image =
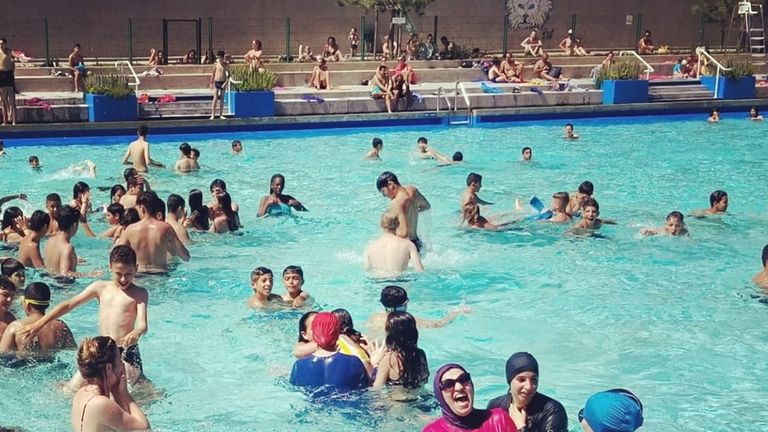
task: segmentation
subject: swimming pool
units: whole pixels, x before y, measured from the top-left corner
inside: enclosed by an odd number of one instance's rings
[[[424,127],[151,137],[154,158],[171,165],[183,140],[202,150],[202,172],[182,177],[160,169],[149,176],[153,187],[164,199],[172,192],[185,196],[195,186],[206,191],[213,178],[225,179],[246,227],[244,236],[199,235],[191,248],[192,262],[181,265],[168,277],[148,277],[137,282],[150,290],[150,331],[141,341],[145,372],[167,395],[145,409],[155,431],[333,430],[410,431],[422,428],[438,412],[398,404],[391,408],[377,397],[363,403],[365,407],[316,405],[287,384],[299,312],[260,313],[247,310],[250,270],[263,264],[277,273],[291,263],[304,267],[306,287],[323,309],[349,308],[360,330],[369,315],[380,309],[377,296],[386,282],[368,278],[362,270],[362,250],[378,232],[378,218],[389,202],[376,191],[375,179],[384,169],[394,171],[403,183],[415,183],[434,207],[420,221],[428,249],[423,261],[428,273],[404,278],[412,314],[433,318],[464,302],[475,310],[443,330],[422,330],[419,344],[427,353],[431,372],[449,360],[463,364],[474,375],[477,407],[505,391],[504,362],[513,351],[530,351],[541,365],[540,391],[564,403],[573,430],[577,430],[576,413],[593,391],[622,386],[634,391],[645,404],[645,431],[766,430],[768,406],[768,311],[748,279],[759,270],[759,252],[768,239],[768,191],[764,178],[768,155],[764,125],[747,123],[740,115],[727,116],[719,126],[688,116],[580,120],[575,127],[582,137],[578,142],[562,141],[562,121],[466,128]],[[603,217],[618,220],[619,226],[603,228],[604,238],[576,238],[563,235],[566,228],[530,224],[521,231],[490,233],[459,230],[458,200],[470,170],[483,174],[482,198],[497,203],[484,215],[511,209],[515,198],[539,195],[547,204],[553,191],[573,191],[583,179],[594,182]],[[53,140],[6,141],[9,156],[0,160],[0,192],[28,192],[34,205],[41,206],[47,193],[56,191],[68,200],[76,179],[58,171],[86,158],[98,163],[99,179],[86,181],[92,186],[110,186],[122,177],[120,161],[129,137],[98,138]],[[69,397],[57,391],[54,382],[69,378],[74,370],[74,353],[62,353],[56,363],[21,369],[0,368],[0,424],[35,431],[69,430]],[[703,221],[689,219],[690,239],[639,238],[639,227],[662,225],[666,213],[707,207],[709,192],[721,188],[729,191],[731,216]],[[278,171],[287,177],[285,192],[298,198],[311,211],[296,218],[255,218],[259,199],[268,192],[269,177]],[[437,169],[432,162],[412,161],[409,154],[422,134],[442,153],[464,152],[466,164]],[[106,268],[109,243],[77,235],[78,253],[89,261],[81,269]],[[64,317],[78,340],[96,334],[95,302]],[[374,135],[384,138],[383,163],[370,163],[361,160]],[[75,286],[54,292],[54,302],[73,294],[88,284],[84,279]],[[26,158],[38,154],[44,170],[36,174],[26,169]],[[235,157],[229,154],[231,139],[242,139],[246,154]],[[518,163],[522,146],[534,148],[534,164]],[[108,192],[94,192],[96,204],[108,201]],[[277,277],[275,293],[283,289]]]

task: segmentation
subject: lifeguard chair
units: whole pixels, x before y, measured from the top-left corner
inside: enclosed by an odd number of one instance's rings
[[[738,14],[741,21],[740,26],[739,47],[745,45],[751,55],[756,56],[765,56],[766,52],[764,13],[762,4],[754,4],[748,0],[743,0],[738,3],[738,7],[734,11],[731,22],[731,29]]]

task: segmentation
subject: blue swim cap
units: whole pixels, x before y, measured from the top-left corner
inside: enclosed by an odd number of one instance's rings
[[[621,389],[614,389],[593,394],[587,401],[583,410],[583,418],[594,432],[635,432],[643,423],[643,407],[639,399],[629,391]]]

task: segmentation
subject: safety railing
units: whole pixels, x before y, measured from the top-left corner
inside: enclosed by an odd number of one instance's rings
[[[702,47],[697,47],[695,51],[697,55],[698,59],[698,70],[701,71],[703,64],[703,58],[706,58],[708,60],[708,64],[714,64],[716,67],[714,94],[714,98],[718,97],[720,78],[722,72],[731,70],[731,68],[726,68]]]
[[[646,80],[648,80],[650,76],[650,74],[654,72],[655,71],[653,67],[640,56],[637,52],[633,51],[620,51],[619,56],[621,57],[622,56],[631,55],[635,57],[645,66]]]
[[[129,82],[128,85],[133,86],[136,93],[138,93],[140,82],[139,76],[136,73],[131,63],[128,61],[122,60],[124,61],[118,61],[115,63],[115,67],[118,71],[118,73],[128,75],[124,72],[124,68],[127,68],[134,80],[134,82]]]
[[[441,95],[447,106],[447,110],[450,112],[452,108],[450,101],[443,87],[439,87],[437,91],[436,112],[440,112],[440,107]]]
[[[458,111],[459,104],[458,103],[458,98],[460,94],[463,98],[466,106],[467,112],[467,117],[466,121],[461,121],[451,122],[451,124],[470,124],[472,115],[471,104],[464,85],[462,82],[457,81],[455,86],[454,99],[454,111]]]

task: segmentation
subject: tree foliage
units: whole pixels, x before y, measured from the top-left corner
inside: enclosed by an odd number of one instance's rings
[[[347,5],[360,7],[367,10],[377,10],[381,12],[390,11],[394,12],[401,11],[407,13],[412,11],[421,14],[427,6],[435,0],[338,0],[339,6],[347,6]]]
[[[702,0],[693,6],[693,12],[696,14],[703,13],[706,22],[719,24],[721,28],[725,28],[729,26],[734,12],[738,7],[739,0]]]

